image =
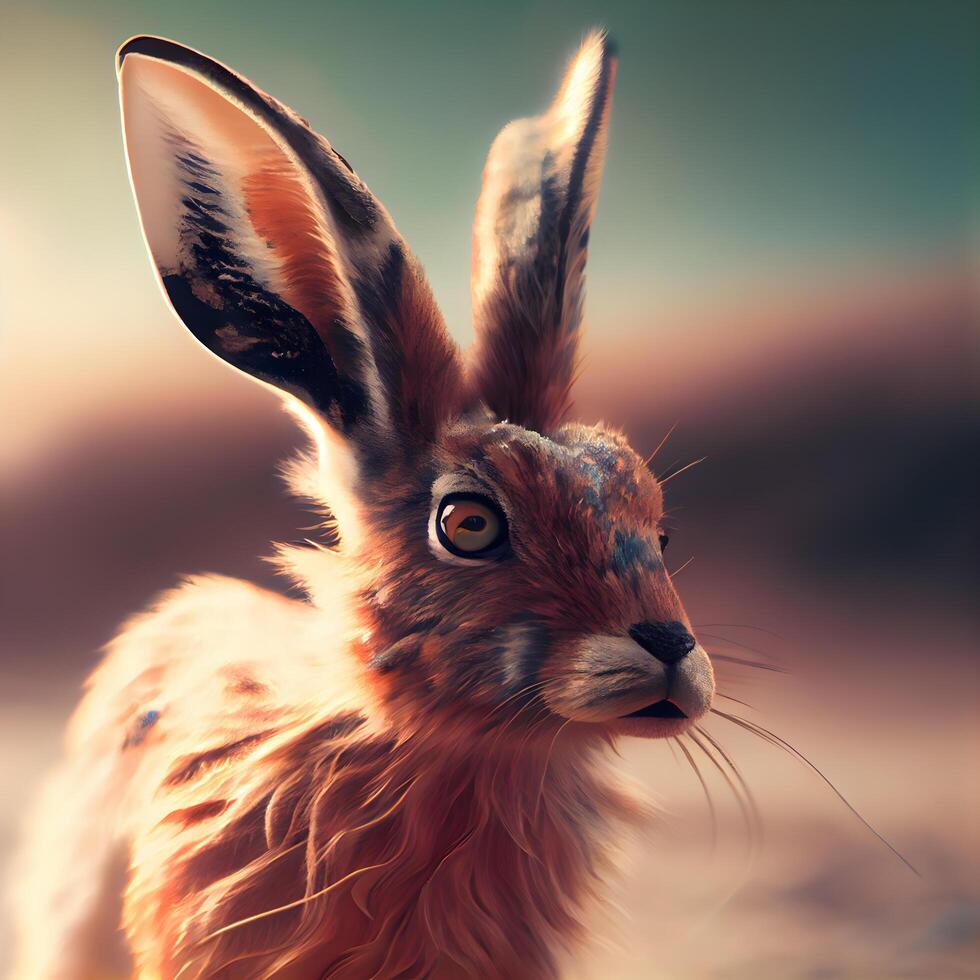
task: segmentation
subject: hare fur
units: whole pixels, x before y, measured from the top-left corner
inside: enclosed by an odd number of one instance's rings
[[[598,31],[585,39],[548,111],[507,125],[492,146],[477,210],[473,278],[476,343],[465,360],[450,338],[420,269],[386,212],[341,156],[294,113],[218,62],[169,40],[138,36],[121,47],[118,62],[126,151],[144,235],[167,301],[191,333],[218,358],[276,390],[310,435],[312,449],[289,468],[290,486],[320,505],[338,544],[279,548],[277,560],[306,598],[289,598],[221,576],[191,578],[124,625],[91,678],[68,731],[64,761],[44,785],[14,877],[19,941],[16,976],[28,980],[105,977],[110,934],[121,925],[132,974],[143,978],[548,978],[585,937],[582,917],[609,874],[624,827],[640,818],[644,806],[614,773],[607,751],[619,736],[670,737],[694,725],[710,708],[714,678],[663,563],[662,488],[618,431],[569,422],[589,227],[598,194],[616,63],[612,44]]]

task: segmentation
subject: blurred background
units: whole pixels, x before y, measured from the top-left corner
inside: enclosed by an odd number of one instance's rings
[[[717,772],[700,760],[717,813],[717,841],[697,776],[663,744],[624,744],[624,765],[655,794],[665,814],[645,839],[631,843],[617,907],[595,926],[602,942],[568,969],[571,978],[950,978],[980,976],[978,577],[980,408],[978,396],[978,21],[974,2],[740,2],[302,3],[5,0],[0,33],[0,68],[5,93],[0,181],[0,875],[9,859],[23,802],[53,758],[81,682],[121,619],[183,573],[214,570],[285,589],[261,560],[272,540],[297,538],[311,515],[281,492],[275,464],[298,445],[298,434],[271,396],[205,355],[167,311],[150,272],[128,187],[118,126],[113,51],[130,34],[170,35],[229,63],[299,111],[334,142],[383,201],[425,265],[455,337],[469,342],[469,230],[486,147],[507,119],[542,110],[585,29],[602,22],[620,43],[621,61],[605,180],[591,242],[585,370],[577,392],[579,416],[622,425],[645,452],[675,426],[654,467],[666,475],[706,456],[667,485],[673,567],[693,621],[716,654],[777,666],[779,671],[719,661],[719,686],[733,708],[792,742],[922,873],[917,879],[852,816],[815,772],[718,717],[708,727],[743,769],[765,825],[757,841]],[[0,974],[10,934],[0,921]]]

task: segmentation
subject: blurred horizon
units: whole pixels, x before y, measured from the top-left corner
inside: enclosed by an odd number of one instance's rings
[[[302,537],[311,515],[278,482],[277,465],[302,439],[273,396],[205,354],[166,308],[145,254],[123,162],[112,54],[133,33],[169,35],[221,59],[305,116],[348,158],[388,209],[425,266],[454,338],[469,342],[469,232],[485,153],[502,124],[542,109],[583,33],[600,23],[618,40],[621,58],[604,183],[590,245],[582,377],[575,392],[578,418],[621,426],[644,454],[674,429],[652,465],[661,477],[706,457],[666,486],[672,541],[668,558],[689,613],[714,654],[776,662],[786,675],[718,661],[720,691],[755,707],[734,706],[794,743],[923,874],[916,879],[850,815],[818,775],[716,718],[710,728],[732,751],[757,797],[767,831],[749,860],[741,813],[715,772],[705,771],[719,817],[715,849],[700,783],[662,744],[624,743],[624,765],[666,811],[647,837],[631,844],[615,925],[595,924],[608,939],[568,968],[571,980],[952,979],[980,976],[980,725],[976,595],[980,586],[980,299],[977,286],[980,83],[976,5],[965,1],[817,4],[791,0],[455,4],[187,2],[13,2],[4,5],[0,68],[8,99],[0,206],[0,513],[0,876],[4,875],[24,800],[54,757],[81,683],[120,622],[187,573],[215,571],[287,590],[264,561],[272,541]],[[9,934],[0,914],[0,976]]]

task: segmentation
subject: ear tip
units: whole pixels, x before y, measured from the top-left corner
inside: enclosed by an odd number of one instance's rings
[[[136,35],[129,38],[118,47],[116,54],[115,61],[117,72],[121,69],[125,59],[129,54],[136,53],[143,53],[152,41],[164,40],[150,35]]]
[[[610,36],[605,27],[597,26],[588,33],[583,45],[583,49],[599,48],[599,56],[602,61],[616,60],[619,53],[619,45],[616,39]]]
[[[157,58],[163,60],[180,62],[186,60],[187,55],[199,55],[194,49],[163,37],[152,35],[135,35],[121,44],[116,53],[115,61],[117,75],[121,72],[125,58],[131,54],[139,54]]]

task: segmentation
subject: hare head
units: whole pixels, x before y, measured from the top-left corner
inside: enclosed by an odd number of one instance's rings
[[[191,334],[223,361],[278,390],[311,431],[317,452],[305,468],[304,490],[328,504],[338,523],[345,575],[365,629],[352,645],[385,712],[400,726],[434,717],[468,718],[483,726],[574,723],[583,733],[673,736],[695,723],[710,707],[714,682],[708,657],[696,639],[663,562],[662,493],[656,478],[619,432],[567,421],[581,314],[587,242],[601,175],[616,62],[612,46],[602,33],[588,36],[546,113],[505,126],[491,148],[477,210],[473,270],[476,343],[465,362],[451,340],[420,268],[384,210],[341,155],[298,116],[229,69],[191,49],[156,37],[135,37],[120,50],[119,67],[126,147],[143,230],[166,297]]]

